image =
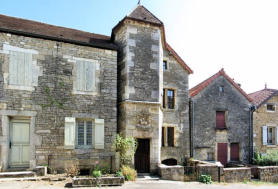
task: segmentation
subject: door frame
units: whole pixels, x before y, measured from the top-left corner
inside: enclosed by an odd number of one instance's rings
[[[1,148],[0,159],[2,168],[2,172],[8,170],[9,166],[9,146],[10,138],[9,140],[10,135],[9,131],[10,126],[10,122],[13,118],[16,119],[22,118],[29,119],[30,123],[30,161],[29,168],[34,168],[36,167],[35,146],[36,145],[41,145],[41,136],[36,134],[35,133],[35,121],[37,113],[38,112],[32,111],[27,111],[7,110],[0,110],[0,118],[2,122],[2,136],[0,136],[0,144]]]
[[[147,140],[148,142],[149,147],[148,158],[148,171],[144,173],[150,173],[151,169],[151,161],[150,163],[151,159],[151,139],[149,138],[136,138],[136,140]],[[135,151],[134,158],[134,167],[136,170],[136,153]],[[138,141],[138,145],[139,147],[139,143]],[[138,147],[137,148],[138,150]]]
[[[29,124],[29,153],[30,155],[31,147],[31,122],[30,118],[22,117],[14,117],[10,119],[9,128],[9,149],[8,147],[9,155],[9,160],[8,164],[9,168],[28,168],[30,165],[30,163],[26,164],[17,165],[13,165],[11,161],[11,146],[12,138],[13,124],[16,123],[25,123]],[[31,155],[30,158],[31,160]]]

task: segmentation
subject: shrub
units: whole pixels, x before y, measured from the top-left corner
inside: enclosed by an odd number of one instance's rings
[[[103,176],[102,175],[101,171],[99,170],[93,170],[92,172],[92,176],[96,178]]]
[[[80,170],[76,164],[72,164],[71,166],[65,169],[67,177],[68,176],[73,177],[79,175],[80,171]]]
[[[116,173],[116,177],[122,177],[123,175],[122,171],[117,171]]]
[[[201,175],[200,178],[200,182],[207,184],[211,184],[212,182],[211,176],[209,175]]]
[[[128,166],[123,166],[121,170],[122,174],[125,178],[125,180],[130,181],[135,181],[137,174],[136,170],[133,169]]]
[[[257,165],[266,166],[273,166],[278,165],[278,152],[276,151],[277,152],[273,151],[275,152],[271,152],[264,155],[262,155],[259,153],[255,153],[254,156],[253,160],[253,164]]]

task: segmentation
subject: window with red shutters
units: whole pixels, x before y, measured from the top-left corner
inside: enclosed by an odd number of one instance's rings
[[[218,129],[222,129],[226,128],[225,113],[224,111],[217,111],[216,114],[216,128]]]

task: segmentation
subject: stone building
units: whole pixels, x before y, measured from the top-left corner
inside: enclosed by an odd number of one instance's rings
[[[200,160],[219,161],[226,166],[228,162],[239,162],[248,163],[249,161],[252,145],[250,135],[250,119],[252,115],[252,111],[250,109],[252,106],[251,100],[245,92],[241,89],[239,85],[232,80],[222,69],[214,75],[191,89],[190,88],[191,104],[191,119],[192,139],[192,153],[194,158]]]
[[[139,4],[134,10],[114,27],[111,37],[81,31],[17,18],[0,15],[0,119],[0,160],[4,169],[13,168],[33,168],[39,165],[47,165],[57,170],[61,170],[74,163],[81,168],[91,168],[97,160],[104,166],[112,167],[115,153],[113,142],[118,131],[125,136],[132,136],[138,139],[139,145],[134,160],[135,168],[140,172],[155,172],[158,165],[163,161],[169,164],[181,163],[189,154],[189,112],[188,89],[188,75],[193,72],[165,40],[164,24],[144,7]]]
[[[278,103],[278,90],[274,89],[268,89],[266,86],[265,89],[249,94],[249,96],[253,101],[256,107],[256,110],[253,115],[253,131],[254,151],[262,154],[271,152],[274,150],[278,151],[278,112],[276,108]]]

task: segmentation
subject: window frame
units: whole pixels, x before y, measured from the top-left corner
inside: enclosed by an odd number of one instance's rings
[[[276,104],[272,103],[267,103],[266,106],[266,111],[269,112],[276,112]],[[268,106],[273,106],[274,109],[272,110],[268,109]]]
[[[163,109],[168,110],[175,110],[176,108],[176,104],[177,90],[173,88],[163,88],[163,100],[162,105]],[[169,108],[169,102],[168,91],[171,91],[169,90],[173,91],[173,108]]]
[[[275,145],[275,135],[276,131],[275,133],[275,127],[268,126],[267,129],[267,145]],[[270,128],[272,130],[271,137],[271,141],[272,141],[270,144],[269,139],[269,135],[270,131],[269,133]]]
[[[219,86],[218,85],[218,90],[219,96],[224,96],[225,90],[223,85]]]
[[[95,125],[94,126],[94,121],[91,119],[76,119],[75,132],[76,132],[75,143],[76,148],[94,148],[94,129],[95,131],[94,127]],[[78,127],[80,122],[83,122],[84,124],[84,137],[83,141],[84,143],[83,145],[79,145],[78,143],[79,137]],[[91,140],[91,145],[88,145],[87,142],[87,133],[88,131],[87,126],[87,122],[91,122],[92,126],[91,137],[92,135]]]
[[[167,60],[163,60],[163,71],[169,70],[169,65]],[[164,65],[165,65],[165,66],[164,67]]]
[[[176,127],[174,126],[163,126],[162,129],[162,137],[163,135],[162,140],[163,140],[161,144],[162,147],[176,147]],[[169,139],[168,134],[168,128],[172,128],[173,130],[173,142],[172,140],[173,146],[169,146],[168,141],[168,137]]]

